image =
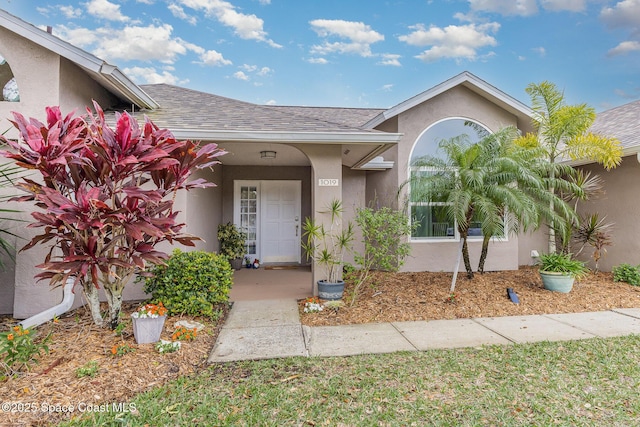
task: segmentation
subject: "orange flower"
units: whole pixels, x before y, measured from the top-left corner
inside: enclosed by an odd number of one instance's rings
[[[21,332],[25,335],[28,335],[30,332],[30,330],[28,329],[26,329]]]
[[[117,345],[114,345],[111,349],[111,353],[116,356],[118,349]]]
[[[8,334],[7,337],[8,340],[11,341],[14,339],[14,334]]]
[[[15,332],[19,332],[20,330],[20,326],[14,326],[13,329]]]

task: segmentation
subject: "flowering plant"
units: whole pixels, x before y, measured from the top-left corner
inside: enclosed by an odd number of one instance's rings
[[[314,313],[319,312],[323,310],[323,306],[321,305],[318,297],[310,297],[306,299],[305,298],[304,307],[304,312],[307,313]]]
[[[167,310],[161,302],[157,304],[147,304],[140,308],[131,315],[134,318],[155,318],[165,316],[167,312]]]
[[[33,337],[29,329],[24,329],[19,325],[13,327],[10,331],[6,332],[0,333],[0,369],[4,370],[7,375],[18,371],[23,367],[29,367],[29,364],[38,362],[36,358],[40,356],[41,352],[50,353],[47,344],[52,334],[47,335],[44,340],[38,343],[34,342]]]
[[[160,340],[155,346],[156,350],[161,354],[170,353],[178,351],[181,347],[181,343],[179,342],[174,342],[162,340]]]
[[[111,349],[111,355],[115,357],[120,357],[125,355],[126,354],[130,353],[135,352],[136,349],[131,347],[127,344],[114,344]]]
[[[174,340],[187,341],[191,341],[195,339],[197,335],[197,328],[189,329],[183,326],[181,326],[173,333],[171,338]]]

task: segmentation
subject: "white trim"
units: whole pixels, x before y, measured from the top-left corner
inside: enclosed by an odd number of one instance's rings
[[[529,107],[469,72],[465,71],[387,110],[381,113],[365,124],[363,128],[368,129],[372,129],[378,126],[387,120],[400,114],[459,85],[463,85],[468,88],[486,98],[491,100],[495,103],[501,104],[504,108],[516,115],[525,116],[530,119],[533,115],[533,111]]]
[[[259,131],[237,131],[206,129],[175,129],[171,128],[172,134],[178,139],[204,140],[213,141],[238,142],[261,142],[298,143],[348,144],[379,144],[392,145],[397,144],[403,134],[368,132],[307,132]]]

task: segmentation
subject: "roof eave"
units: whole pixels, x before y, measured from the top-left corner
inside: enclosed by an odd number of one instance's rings
[[[365,124],[363,128],[368,129],[372,129],[378,126],[387,120],[396,116],[459,85],[463,85],[485,97],[489,96],[511,110],[514,114],[523,118],[531,119],[533,112],[529,107],[479,78],[471,73],[465,71],[399,104],[381,113]]]
[[[69,60],[93,74],[93,76],[99,83],[104,84],[122,98],[135,104],[142,108],[154,109],[160,106],[138,86],[116,67],[85,51],[72,45],[53,35],[5,11],[0,8],[0,20],[5,28],[65,58]]]
[[[284,143],[295,143],[352,144],[397,144],[402,134],[392,133],[350,132],[322,132],[268,131],[240,131],[218,130],[183,129],[170,129],[176,139],[183,139],[232,142],[261,142]]]

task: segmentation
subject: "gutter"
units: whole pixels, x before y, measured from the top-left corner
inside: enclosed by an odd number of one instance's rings
[[[63,299],[61,303],[42,312],[28,318],[22,321],[17,324],[26,329],[38,326],[55,318],[65,313],[70,310],[73,304],[75,295],[73,289],[75,281],[75,277],[69,277],[63,289]]]

